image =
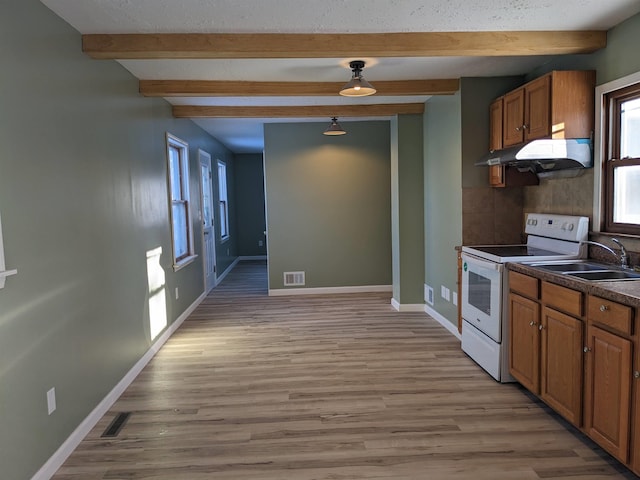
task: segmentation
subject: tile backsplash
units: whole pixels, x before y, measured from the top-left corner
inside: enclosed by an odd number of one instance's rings
[[[523,228],[523,193],[522,188],[499,188],[480,187],[476,188],[462,188],[462,202],[463,224],[462,233],[464,245],[521,243]]]
[[[572,178],[561,178],[541,179],[538,186],[523,187],[523,214],[534,212],[585,216],[589,217],[591,230],[593,219],[593,194],[594,176],[593,169],[586,169],[582,175]]]

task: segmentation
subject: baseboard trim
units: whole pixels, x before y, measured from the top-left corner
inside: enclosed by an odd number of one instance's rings
[[[107,412],[153,357],[180,326],[184,321],[206,297],[206,293],[203,293],[163,332],[147,351],[93,410],[78,426],[31,479],[34,480],[48,480],[52,477],[81,442],[97,423]]]
[[[392,291],[392,285],[374,285],[368,286],[364,286],[325,287],[299,288],[277,289],[269,289],[269,296],[307,295],[328,294],[359,293],[388,292]]]
[[[402,312],[424,312],[424,304],[400,304],[395,298],[391,298],[391,303],[392,307],[397,311]]]
[[[452,323],[447,319],[428,305],[424,305],[424,312],[428,314],[444,327],[457,338],[461,341],[461,336],[457,329],[457,326]]]
[[[241,261],[248,260],[267,260],[267,256],[265,255],[259,255],[255,256],[240,256],[237,258]]]
[[[227,268],[221,275],[216,278],[215,286],[218,286],[222,281],[233,269],[238,263],[240,261],[240,257],[236,257],[235,259]]]

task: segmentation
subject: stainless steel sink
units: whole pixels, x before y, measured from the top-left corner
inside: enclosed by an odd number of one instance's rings
[[[542,269],[560,273],[577,272],[598,271],[611,270],[611,265],[601,264],[597,263],[576,261],[571,263],[549,263],[531,264],[531,265]]]
[[[640,273],[632,270],[624,270],[610,264],[597,263],[584,260],[577,260],[569,262],[562,262],[532,263],[530,266],[560,274],[592,281],[611,281],[640,280]]]
[[[636,280],[640,279],[640,273],[623,270],[606,270],[602,271],[561,272],[564,274],[588,280],[597,281],[605,281]]]

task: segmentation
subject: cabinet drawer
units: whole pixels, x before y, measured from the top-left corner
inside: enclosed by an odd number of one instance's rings
[[[511,291],[519,293],[529,298],[538,299],[539,297],[538,279],[513,271],[509,271],[509,287]]]
[[[581,317],[583,313],[582,306],[582,292],[574,290],[544,281],[542,283],[542,302],[547,305],[575,316]]]
[[[589,296],[588,301],[588,316],[589,320],[603,324],[628,335],[632,335],[632,328],[633,310],[632,308],[609,300],[594,296]]]

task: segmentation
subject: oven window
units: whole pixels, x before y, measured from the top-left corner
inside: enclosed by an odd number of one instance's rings
[[[491,314],[491,280],[487,278],[470,271],[468,275],[469,286],[468,289],[468,300],[469,304],[490,316]]]

